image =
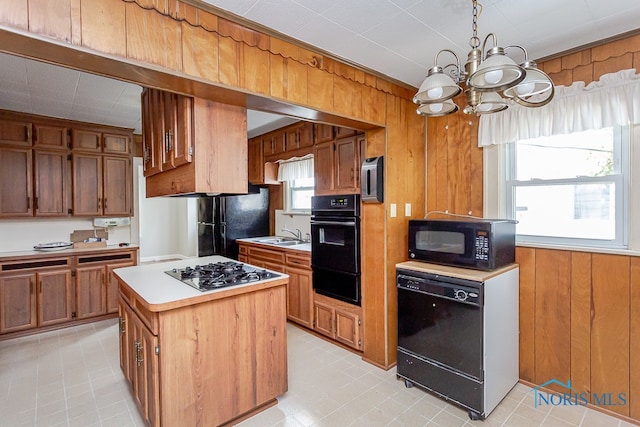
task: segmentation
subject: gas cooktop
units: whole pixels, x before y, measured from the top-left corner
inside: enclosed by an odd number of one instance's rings
[[[281,276],[270,271],[249,266],[239,262],[227,261],[229,262],[219,262],[202,265],[188,266],[184,268],[175,268],[165,272],[165,273],[202,292],[273,278]]]

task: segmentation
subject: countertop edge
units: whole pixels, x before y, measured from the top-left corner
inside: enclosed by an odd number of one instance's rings
[[[396,264],[396,268],[404,269],[435,274],[440,274],[463,279],[483,282],[504,272],[519,268],[519,264],[513,263],[497,269],[488,271],[486,270],[478,270],[428,263],[417,261],[407,261]]]

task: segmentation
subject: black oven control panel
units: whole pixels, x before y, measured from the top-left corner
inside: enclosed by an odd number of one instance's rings
[[[398,270],[397,277],[397,285],[398,289],[404,289],[446,298],[464,303],[481,306],[482,304],[482,283],[461,279],[427,273],[421,273],[405,270]]]

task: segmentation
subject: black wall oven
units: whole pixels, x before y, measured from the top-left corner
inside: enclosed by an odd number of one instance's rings
[[[317,293],[357,305],[361,305],[360,266],[360,196],[356,194],[345,195],[317,196],[312,197],[311,238],[311,258],[313,274],[313,287]]]

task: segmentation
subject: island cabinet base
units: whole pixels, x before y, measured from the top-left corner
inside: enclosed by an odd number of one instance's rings
[[[150,426],[213,426],[226,425],[265,409],[274,404],[276,398],[287,391],[286,299],[286,280],[281,285],[240,292],[220,293],[221,297],[161,311],[152,311],[131,288],[120,281],[120,351],[121,365],[145,421]]]

